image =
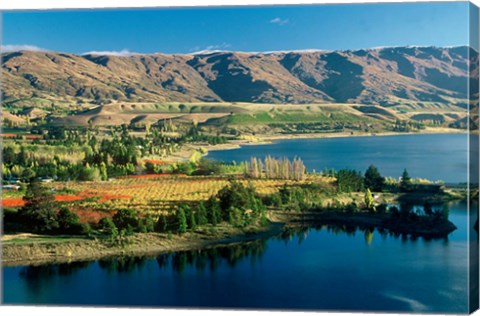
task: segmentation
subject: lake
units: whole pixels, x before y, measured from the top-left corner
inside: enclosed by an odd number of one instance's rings
[[[94,305],[106,306],[197,307],[366,311],[467,313],[467,296],[468,238],[479,238],[474,230],[466,231],[474,223],[468,223],[467,206],[464,202],[450,203],[450,219],[458,228],[446,238],[433,240],[404,238],[375,230],[360,231],[354,228],[314,227],[288,231],[280,235],[257,241],[196,251],[171,253],[153,257],[128,257],[67,264],[3,268],[4,304]],[[405,166],[412,176],[439,179],[455,182],[466,182],[466,135],[416,135],[403,136],[282,141],[271,145],[247,146],[237,150],[211,153],[211,157],[228,161],[249,159],[248,155],[301,156],[309,168],[323,169],[324,165],[333,168],[348,167],[363,170],[373,162],[384,175],[398,176]]]
[[[446,182],[467,182],[467,165],[468,139],[467,134],[429,134],[413,135],[378,136],[308,139],[294,139],[277,141],[271,144],[261,145],[249,145],[236,149],[221,151],[211,151],[206,157],[227,162],[238,162],[249,161],[251,157],[263,158],[268,155],[278,158],[288,157],[290,159],[301,157],[309,171],[320,172],[326,168],[338,170],[344,168],[355,169],[364,172],[371,164],[375,164],[384,176],[399,178],[406,167],[412,178],[426,178],[432,180],[442,180]]]

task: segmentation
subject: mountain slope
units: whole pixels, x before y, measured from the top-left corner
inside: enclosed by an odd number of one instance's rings
[[[398,47],[351,51],[325,51],[258,53],[218,52],[187,55],[169,55],[161,54],[121,56],[89,55],[79,55],[62,53],[22,51],[2,54],[2,91],[5,104],[9,107],[35,106],[40,107],[71,106],[85,103],[104,104],[120,101],[125,102],[241,102],[273,103],[354,103],[387,106],[406,104],[410,106],[420,106],[424,103],[454,104],[465,107],[467,97],[468,63],[469,51],[467,47],[442,48],[432,47]],[[478,67],[471,70],[478,73]]]

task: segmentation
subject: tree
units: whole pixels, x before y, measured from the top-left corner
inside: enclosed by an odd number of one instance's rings
[[[360,192],[364,190],[364,179],[362,175],[358,172],[352,170],[342,169],[344,170],[339,170],[336,176],[338,189],[341,192]]]
[[[163,215],[160,215],[157,221],[155,229],[158,232],[167,232],[169,229],[169,225],[168,221],[167,216]]]
[[[15,164],[15,165],[12,166],[10,170],[12,175],[15,177],[21,177],[22,174],[24,170],[24,168],[20,165]]]
[[[382,191],[384,186],[385,180],[378,170],[374,165],[370,165],[366,171],[365,176],[365,186],[375,192],[379,192]]]
[[[25,224],[34,231],[39,232],[51,232],[59,227],[58,220],[56,212],[55,199],[52,193],[47,188],[42,186],[40,182],[36,181],[33,181],[28,185],[26,193],[23,199],[25,201],[25,205],[19,210],[19,214],[23,219]]]
[[[200,202],[197,207],[196,212],[197,220],[197,224],[200,226],[206,225],[208,223],[207,212],[204,202]]]
[[[207,214],[208,222],[215,226],[219,223],[221,222],[221,209],[220,204],[217,198],[213,196],[212,197],[208,199],[205,205],[205,206],[207,210]]]
[[[2,154],[3,162],[7,164],[12,164],[16,162],[16,158],[17,156],[13,148],[8,146],[4,146],[2,150]]]
[[[99,166],[99,169],[101,180],[105,181],[108,180],[108,176],[107,169],[105,162],[102,161]]]
[[[131,209],[121,209],[117,211],[117,212],[112,218],[115,225],[119,230],[120,231],[124,231],[128,234],[130,234],[137,230],[139,226],[139,222],[136,212]]]
[[[179,163],[173,170],[173,173],[178,173],[183,174],[190,175],[194,172],[195,168],[194,164],[190,162]]]
[[[195,172],[194,170],[194,175],[205,175],[222,174],[223,168],[221,163],[213,160],[202,158],[198,161],[196,168]]]
[[[151,123],[147,122],[145,125],[146,135],[150,134],[151,128]]]
[[[255,178],[260,178],[261,174],[261,169],[259,165],[259,160],[255,157],[251,157],[251,160],[249,166],[249,170],[248,172],[250,177]]]
[[[229,220],[230,216],[229,215],[233,209],[238,209],[242,211],[250,210],[257,214],[265,208],[264,204],[260,198],[257,194],[253,185],[245,186],[241,183],[237,181],[231,181],[230,184],[221,189],[217,194],[217,197],[220,203],[221,210],[223,211],[223,220]]]
[[[138,231],[142,233],[146,233],[153,232],[155,229],[155,223],[154,223],[152,215],[148,214],[148,215],[141,217],[138,220]]]
[[[2,179],[9,179],[11,177],[11,173],[9,168],[3,163],[2,164],[2,175],[1,173]]]
[[[374,208],[374,199],[371,191],[367,187],[366,193],[365,191],[364,201],[367,209],[369,210],[373,210]]]
[[[188,226],[191,230],[195,230],[197,227],[196,217],[194,211],[187,205],[186,204],[185,211],[187,220],[187,224]]]
[[[79,234],[83,233],[83,225],[79,221],[79,216],[65,207],[62,207],[59,211],[57,215],[57,219],[60,233]]]
[[[114,223],[110,218],[106,217],[104,218],[102,218],[99,223],[101,229],[108,235],[112,238],[114,238],[118,236],[118,230]]]
[[[94,167],[89,167],[91,166],[87,163],[80,171],[79,180],[86,181],[97,181],[101,179],[101,175],[99,169],[93,166]]]
[[[303,162],[300,158],[295,157],[291,163],[288,158],[280,159],[275,159],[268,155],[263,162],[262,160],[252,157],[250,161],[247,165],[246,171],[246,175],[252,178],[261,178],[264,176],[270,179],[286,179],[301,180],[305,179],[306,173],[306,168]]]
[[[292,163],[293,173],[293,179],[296,180],[304,180],[305,178],[306,167],[305,166],[303,162],[300,158],[295,157]]]
[[[27,180],[29,181],[33,178],[35,177],[35,173],[32,169],[34,168],[27,168],[25,169],[24,169],[21,175],[22,178]]]
[[[183,234],[187,232],[187,219],[183,207],[179,207],[177,210],[176,217],[177,217],[178,225],[178,232],[179,234]]]
[[[411,179],[406,168],[404,170],[402,174],[399,186],[400,186],[400,190],[403,192],[407,192],[411,190],[412,182],[411,184]]]

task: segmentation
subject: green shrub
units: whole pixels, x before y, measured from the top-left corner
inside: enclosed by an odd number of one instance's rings
[[[155,231],[155,224],[152,216],[151,215],[147,215],[144,217],[139,219],[138,228],[139,232],[146,233],[152,232]]]
[[[65,234],[82,234],[86,233],[85,228],[79,221],[79,216],[65,207],[62,207],[59,211],[57,215],[58,227],[58,233]]]
[[[201,202],[197,205],[196,210],[196,221],[199,226],[202,226],[208,224],[207,210],[204,202]]]
[[[118,233],[118,229],[112,219],[105,217],[100,220],[99,225],[100,229],[106,234],[112,237],[117,237],[119,232]]]
[[[177,231],[179,234],[183,234],[187,232],[187,219],[186,217],[184,208],[180,207],[177,210],[176,215],[178,224]]]
[[[52,193],[38,181],[33,181],[28,185],[26,193],[24,197],[25,205],[21,208],[19,210],[18,214],[22,220],[22,221],[28,229],[35,232],[44,233],[52,232],[58,229],[59,227],[57,215],[55,207],[55,199]]]
[[[120,232],[124,231],[126,235],[130,235],[137,231],[139,227],[139,220],[137,216],[136,212],[131,209],[121,209],[117,211],[117,212],[113,217],[113,222]]]

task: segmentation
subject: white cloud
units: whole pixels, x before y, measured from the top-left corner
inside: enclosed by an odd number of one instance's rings
[[[23,51],[49,51],[46,49],[42,48],[32,45],[0,45],[0,52],[5,53]]]
[[[222,44],[209,45],[202,49],[200,46],[196,46],[191,49],[190,48],[190,52],[193,54],[208,53],[219,51],[224,51],[228,48],[231,47],[231,44],[227,43],[220,43]]]
[[[131,52],[127,49],[124,49],[120,51],[91,51],[83,53],[82,55],[102,55],[115,56],[126,57],[134,55],[138,55],[140,53]]]
[[[272,51],[254,52],[250,52],[252,53],[263,54],[267,55],[270,54],[276,54],[295,53],[306,53],[325,52],[331,52],[331,50],[315,49],[299,49],[295,50],[282,50]]]
[[[280,25],[284,25],[289,23],[289,20],[287,19],[282,19],[278,17],[275,18],[269,21],[269,23]]]
[[[229,48],[231,45],[227,43],[221,43],[223,44],[211,45],[208,46],[204,49],[207,50],[219,50]]]

